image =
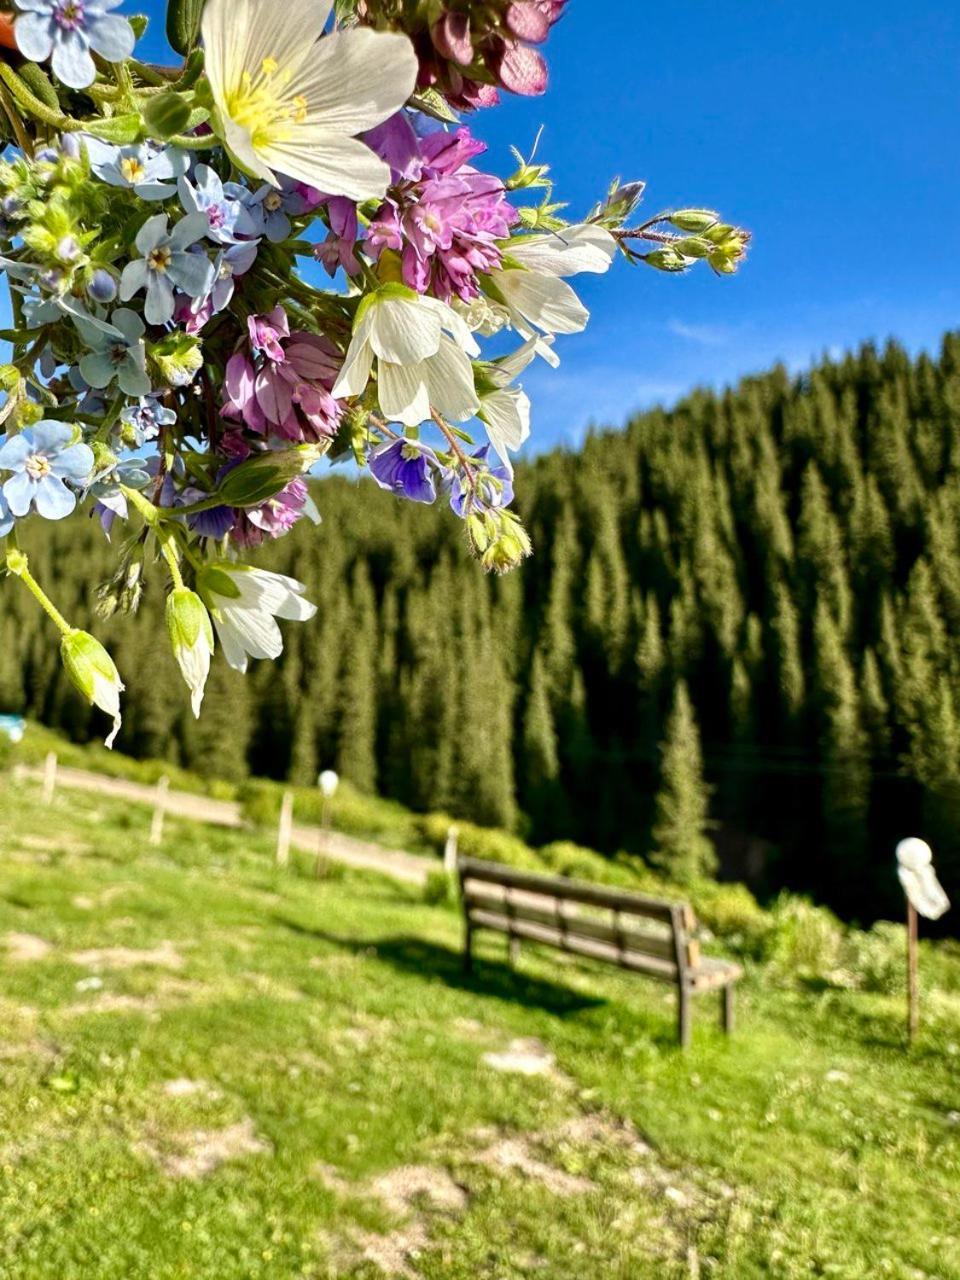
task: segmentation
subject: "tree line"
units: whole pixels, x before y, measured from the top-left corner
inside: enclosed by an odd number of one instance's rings
[[[34,527],[27,541],[40,578],[70,619],[107,637],[128,687],[121,748],[231,779],[254,773],[308,783],[330,765],[360,787],[427,809],[521,831],[535,844],[557,839],[656,857],[669,842],[671,804],[693,818],[688,853],[696,866],[745,879],[762,893],[784,886],[810,892],[849,916],[866,920],[899,908],[891,851],[902,834],[923,834],[933,843],[948,891],[960,892],[960,338],[951,333],[936,358],[870,345],[795,378],[780,366],[721,393],[696,391],[675,406],[638,415],[622,431],[594,431],[578,451],[557,449],[519,468],[520,508],[534,539],[535,557],[513,576],[491,580],[476,570],[450,512],[404,503],[342,475],[315,484],[321,527],[303,525],[263,553],[259,563],[301,579],[320,609],[313,624],[288,627],[281,663],[258,665],[246,680],[215,663],[202,720],[193,722],[162,629],[162,589],[151,582],[137,617],[98,622],[77,564],[100,558],[108,571],[99,528]],[[55,638],[30,599],[9,581],[0,614],[0,710],[23,710],[84,740],[100,728],[60,673]]]

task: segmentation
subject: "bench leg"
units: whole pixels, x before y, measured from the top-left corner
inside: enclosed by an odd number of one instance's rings
[[[721,990],[721,1022],[724,1032],[728,1035],[732,1034],[735,1024],[735,992],[734,983],[730,983]]]
[[[519,961],[521,952],[521,940],[515,936],[509,937],[509,959],[511,966],[516,967]]]
[[[473,934],[473,929],[469,921],[466,921],[464,928],[464,938],[463,969],[466,974],[472,974],[473,970],[473,956],[472,952]]]
[[[678,1040],[681,1048],[686,1049],[690,1043],[691,1023],[690,1019],[691,1013],[691,994],[686,984],[678,985],[677,1001],[677,1024]]]

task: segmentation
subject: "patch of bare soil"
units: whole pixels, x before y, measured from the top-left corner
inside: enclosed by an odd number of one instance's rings
[[[314,1168],[315,1175],[334,1193],[345,1198],[360,1196],[376,1197],[401,1222],[389,1233],[354,1230],[335,1240],[323,1239],[334,1266],[346,1268],[368,1261],[387,1275],[408,1280],[417,1280],[416,1262],[419,1256],[431,1244],[431,1225],[438,1218],[457,1218],[469,1206],[467,1193],[444,1168],[424,1165],[400,1166],[366,1183],[350,1183],[334,1166],[318,1163]]]
[[[137,967],[156,967],[177,970],[183,968],[184,960],[170,941],[164,940],[157,947],[150,949],[137,949],[122,947],[97,948],[71,953],[70,960],[77,965],[96,970],[119,970]]]
[[[4,940],[7,950],[7,958],[11,961],[18,963],[27,963],[42,960],[52,952],[52,945],[41,937],[27,933],[11,932],[6,935]]]
[[[597,1189],[597,1184],[586,1178],[571,1174],[539,1158],[534,1151],[533,1144],[524,1137],[502,1138],[471,1157],[475,1162],[497,1171],[516,1173],[543,1186],[552,1194],[563,1197],[587,1193]]]
[[[545,1075],[560,1076],[555,1067],[555,1057],[538,1038],[519,1038],[511,1041],[505,1050],[483,1054],[482,1061],[488,1066],[500,1072],[521,1074],[526,1076]]]
[[[163,1091],[165,1095],[172,1098],[201,1097],[206,1100],[214,1101],[222,1098],[222,1092],[205,1081],[199,1081],[186,1078],[176,1078],[164,1082]]]
[[[174,978],[165,978],[153,992],[144,995],[97,991],[92,998],[62,1006],[57,1012],[68,1017],[84,1016],[91,1014],[140,1013],[155,1021],[159,1019],[163,1010],[182,1004],[194,1002],[203,988],[201,984]]]
[[[251,1156],[272,1154],[272,1146],[258,1136],[252,1119],[248,1117],[221,1130],[197,1130],[171,1137],[166,1137],[162,1146],[148,1140],[139,1141],[135,1149],[158,1165],[167,1177],[194,1180],[209,1175],[225,1163]]]

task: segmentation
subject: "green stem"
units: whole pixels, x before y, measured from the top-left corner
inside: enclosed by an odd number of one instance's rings
[[[177,552],[177,538],[173,530],[162,530],[157,533],[159,545],[169,568],[174,588],[179,589],[184,588],[184,583],[180,568]]]
[[[21,580],[63,635],[70,635],[74,630],[57,609],[30,572],[26,554],[18,549],[9,549],[6,555],[7,572]]]

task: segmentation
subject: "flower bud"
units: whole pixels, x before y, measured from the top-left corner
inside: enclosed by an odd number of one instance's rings
[[[184,586],[173,590],[168,598],[166,608],[166,624],[174,655],[191,694],[191,704],[195,716],[199,717],[214,648],[213,630],[207,609],[198,595]]]
[[[61,657],[68,676],[81,695],[113,719],[113,730],[104,742],[111,749],[121,726],[120,695],[124,687],[112,658],[96,638],[84,631],[72,630],[64,634],[61,644]]]
[[[682,209],[671,214],[666,220],[679,231],[696,234],[701,234],[718,224],[719,216],[716,212],[705,209]]]
[[[318,445],[306,445],[258,454],[239,464],[224,477],[217,494],[225,506],[244,508],[258,506],[282,491],[291,481],[304,473],[320,459],[329,445],[328,441]]]
[[[113,276],[103,268],[97,268],[91,275],[86,286],[86,291],[91,299],[102,304],[109,304],[116,298],[118,290],[117,284]]]
[[[152,347],[150,353],[164,381],[171,387],[182,388],[190,384],[204,363],[199,340],[184,333],[178,332],[170,334]]]

